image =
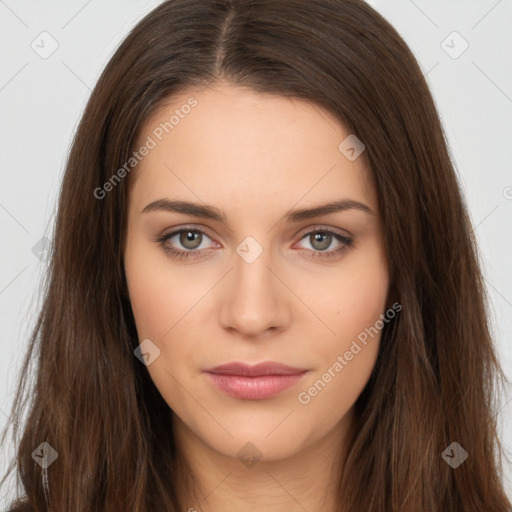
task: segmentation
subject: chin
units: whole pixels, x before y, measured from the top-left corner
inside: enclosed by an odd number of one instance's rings
[[[315,443],[317,437],[322,436],[320,432],[313,434],[302,421],[298,423],[297,419],[292,419],[293,413],[287,417],[291,409],[287,409],[283,414],[271,416],[267,415],[267,419],[259,417],[251,417],[239,418],[235,421],[227,421],[226,424],[230,425],[228,430],[230,435],[220,428],[214,432],[210,429],[206,432],[196,431],[195,435],[205,444],[223,456],[244,461],[252,457],[261,461],[276,461],[291,457]]]

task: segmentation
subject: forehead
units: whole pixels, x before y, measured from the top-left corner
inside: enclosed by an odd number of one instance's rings
[[[169,99],[144,123],[139,132],[137,148],[151,140],[152,148],[137,166],[131,178],[134,198],[147,201],[166,196],[184,196],[199,198],[209,203],[221,202],[225,204],[227,198],[245,198],[247,205],[264,201],[289,207],[299,201],[303,204],[346,197],[365,202],[377,211],[377,200],[371,177],[364,155],[351,162],[338,147],[350,134],[333,115],[316,105],[301,99],[260,93],[250,89],[221,83],[211,87],[186,91]]]

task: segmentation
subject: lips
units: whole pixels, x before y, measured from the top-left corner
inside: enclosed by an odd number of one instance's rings
[[[265,362],[254,365],[250,365],[245,363],[235,362],[217,366],[204,371],[215,374],[233,375],[253,377],[267,375],[298,375],[308,370],[306,369],[297,368],[271,361],[269,362]]]
[[[293,367],[276,362],[265,362],[254,365],[238,362],[234,362],[210,368],[204,371],[210,382],[218,389],[235,398],[250,400],[258,400],[270,398],[295,385],[308,373],[307,369]]]

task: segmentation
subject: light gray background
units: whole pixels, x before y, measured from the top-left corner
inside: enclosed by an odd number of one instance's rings
[[[91,90],[112,53],[131,27],[161,0],[76,0],[58,1],[0,0],[0,139],[2,146],[0,165],[0,220],[1,236],[0,269],[0,429],[5,426],[21,361],[39,304],[37,292],[46,263],[31,250],[44,237],[51,237],[50,227],[66,157],[74,131]],[[486,280],[492,302],[492,323],[499,355],[508,377],[512,380],[512,247],[510,222],[512,218],[512,176],[510,158],[512,131],[512,0],[370,0],[371,4],[397,28],[417,57],[426,75],[438,106],[464,190],[479,243]],[[512,393],[504,396],[498,417],[505,447],[512,455]],[[42,45],[40,34],[46,30],[58,43],[57,51],[44,60],[30,45]],[[0,511],[12,496],[12,484],[0,489]],[[0,450],[0,472],[4,469],[7,456],[13,454],[11,445]],[[512,469],[505,460],[507,493],[512,497]],[[465,45],[464,40],[470,45],[464,53],[458,55]],[[45,49],[50,48],[50,39],[45,39]]]

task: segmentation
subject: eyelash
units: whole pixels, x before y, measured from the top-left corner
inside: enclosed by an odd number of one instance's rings
[[[165,244],[171,238],[184,232],[188,232],[199,233],[209,238],[210,238],[205,232],[199,229],[190,227],[185,227],[164,235],[156,239],[163,249],[167,253],[172,257],[178,259],[194,259],[202,256],[202,252],[208,251],[204,249],[200,250],[192,250],[184,251],[172,248]],[[353,248],[353,239],[342,235],[332,230],[323,228],[313,230],[306,233],[301,237],[301,240],[313,234],[320,233],[330,235],[343,244],[340,248],[331,251],[307,250],[312,253],[311,257],[329,258],[337,256],[343,251],[348,248]]]

